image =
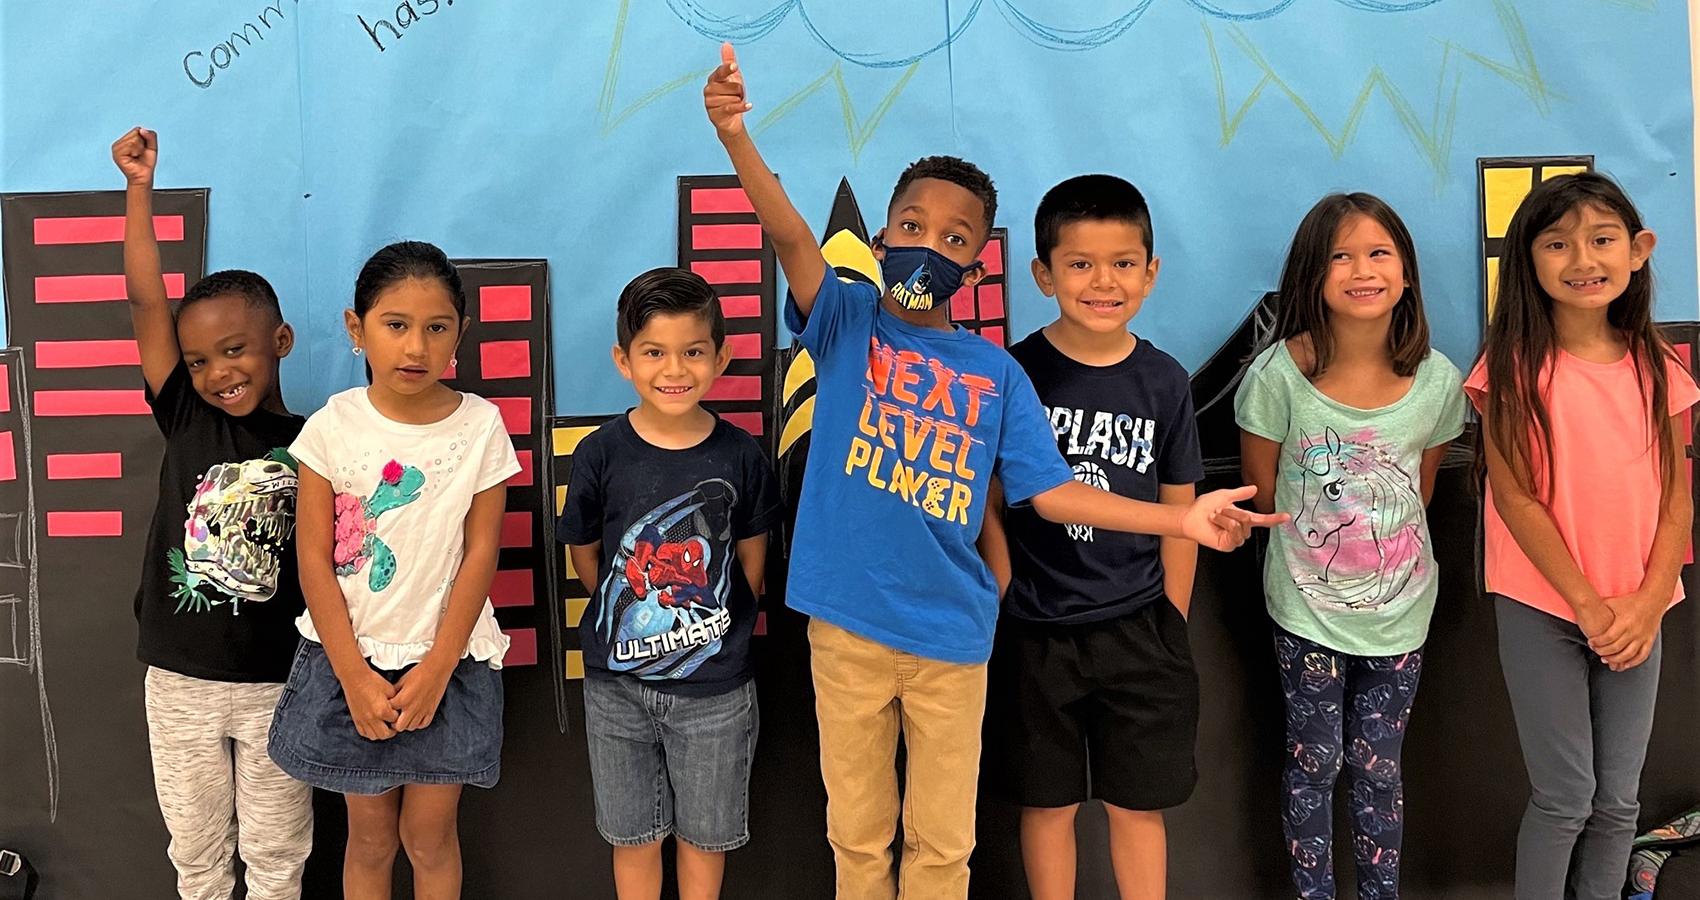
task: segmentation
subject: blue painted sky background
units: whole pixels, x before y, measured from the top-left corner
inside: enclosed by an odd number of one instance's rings
[[[1373,190],[1395,205],[1416,235],[1435,343],[1462,365],[1475,350],[1481,324],[1474,159],[1484,155],[1588,153],[1625,183],[1659,233],[1660,317],[1697,317],[1689,62],[1685,7],[1674,0],[1149,0],[1117,6],[1097,0],[864,0],[855,4],[817,0],[410,1],[418,19],[380,51],[360,19],[399,21],[395,3],[281,0],[223,69],[211,67],[214,46],[258,19],[268,4],[245,0],[65,4],[7,0],[0,16],[0,191],[121,188],[107,147],[133,123],[161,132],[160,186],[211,187],[209,267],[252,267],[273,279],[304,342],[284,370],[290,403],[308,410],[358,377],[339,324],[360,264],[377,246],[402,237],[434,240],[455,256],[548,257],[552,267],[558,414],[606,413],[629,406],[631,394],[607,361],[614,296],[635,272],[676,260],[675,176],[730,170],[701,109],[700,86],[722,36],[739,43],[763,151],[810,222],[822,225],[840,177],[847,177],[869,214],[883,209],[891,184],[907,161],[935,152],[962,154],[991,172],[1001,191],[1000,223],[1011,229],[1012,332],[1023,335],[1055,314],[1027,277],[1033,207],[1048,186],[1069,175],[1101,170],[1132,178],[1151,198],[1163,278],[1134,328],[1193,367],[1202,362],[1275,279],[1293,226],[1315,198],[1330,190]]]

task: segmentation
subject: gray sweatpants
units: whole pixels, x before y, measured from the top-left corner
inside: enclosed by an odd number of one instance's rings
[[[1517,900],[1615,900],[1621,896],[1639,811],[1639,782],[1652,727],[1662,652],[1662,634],[1645,662],[1629,671],[1613,672],[1591,651],[1578,626],[1505,597],[1495,598],[1500,656],[1532,791],[1519,831],[1514,892]]]
[[[235,888],[234,855],[238,851],[247,868],[246,881],[250,900],[298,900],[301,895],[301,877],[313,843],[311,788],[286,776],[266,754],[267,731],[283,685],[274,683],[233,683],[202,680],[152,667],[146,671],[146,708],[156,792],[170,839],[168,854],[176,870],[178,891],[182,900],[229,900]]]

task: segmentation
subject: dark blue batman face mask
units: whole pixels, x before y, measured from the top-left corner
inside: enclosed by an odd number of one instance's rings
[[[926,246],[890,246],[876,240],[876,247],[884,246],[884,257],[881,261],[882,277],[894,299],[906,310],[927,311],[945,302],[960,288],[966,274],[983,266],[979,260],[965,267]]]

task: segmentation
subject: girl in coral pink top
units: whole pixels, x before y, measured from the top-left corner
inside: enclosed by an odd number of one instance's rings
[[[1464,388],[1481,415],[1487,479],[1485,575],[1496,604],[1501,659],[1533,791],[1518,839],[1515,892],[1518,900],[1604,900],[1619,897],[1638,814],[1639,778],[1651,729],[1659,673],[1661,617],[1683,595],[1678,578],[1691,528],[1692,506],[1682,469],[1688,410],[1700,393],[1652,322],[1652,274],[1648,262],[1656,240],[1618,185],[1592,173],[1553,178],[1536,187],[1516,212],[1505,235],[1497,299],[1480,359]]]

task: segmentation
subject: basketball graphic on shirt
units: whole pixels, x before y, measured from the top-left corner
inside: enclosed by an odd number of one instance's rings
[[[1074,480],[1103,491],[1110,491],[1110,483],[1106,472],[1102,467],[1091,461],[1080,461],[1071,466]],[[1070,537],[1076,541],[1089,542],[1093,541],[1093,527],[1084,525],[1066,524],[1065,529]]]

